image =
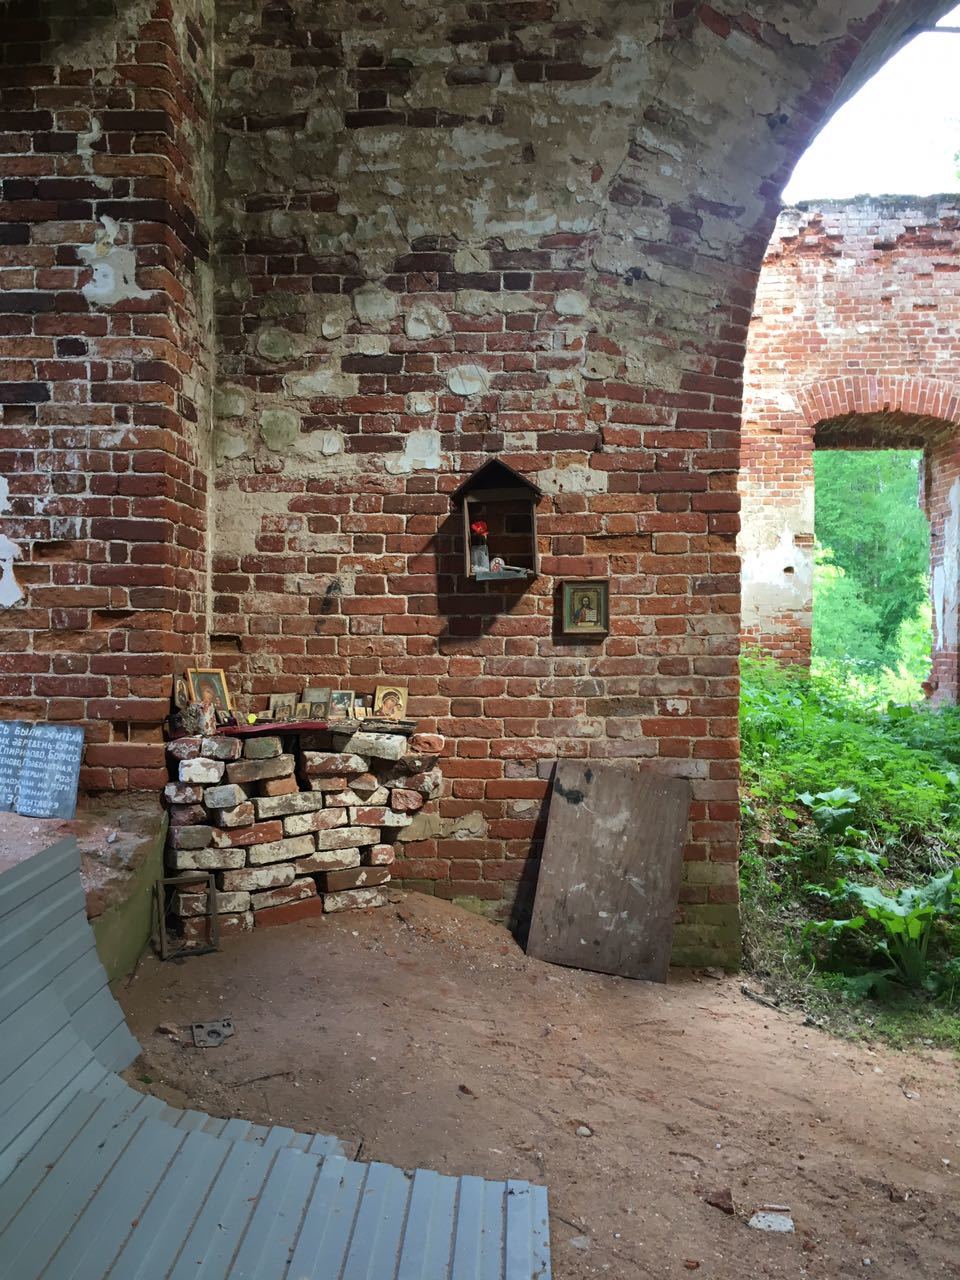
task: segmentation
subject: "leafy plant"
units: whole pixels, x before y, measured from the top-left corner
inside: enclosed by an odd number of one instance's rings
[[[810,809],[816,826],[822,835],[841,835],[848,829],[860,797],[856,791],[850,788],[837,787],[828,792],[820,792],[814,795],[809,792],[798,794],[797,798]]]
[[[811,922],[807,930],[836,940],[843,932],[863,930],[869,920],[879,925],[883,932],[875,942],[876,948],[888,958],[897,977],[908,986],[916,988],[924,985],[930,974],[929,949],[935,923],[957,913],[957,896],[960,889],[960,868],[952,868],[939,876],[933,877],[923,884],[902,887],[894,898],[875,886],[845,880],[838,886],[837,893],[852,899],[861,907],[861,914],[848,918]]]

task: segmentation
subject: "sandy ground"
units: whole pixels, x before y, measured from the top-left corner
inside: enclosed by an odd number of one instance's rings
[[[355,1138],[364,1158],[497,1177],[520,1176],[549,1185],[555,1280],[699,1275],[726,1280],[747,1276],[904,1278],[960,1276],[960,1142],[956,1061],[943,1054],[905,1054],[842,1043],[786,1014],[765,1009],[741,995],[739,979],[678,973],[663,987],[557,968],[526,958],[506,931],[428,896],[399,899],[380,911],[343,914],[227,941],[222,952],[164,965],[148,957],[118,994],[145,1051],[129,1079],[179,1105]],[[201,1050],[157,1027],[227,1016],[234,1018],[237,1034],[217,1049]],[[776,1237],[747,1227],[746,1218],[763,1203],[790,1205],[797,1231]],[[730,1216],[706,1202],[703,1195],[729,1188],[737,1211]]]
[[[81,881],[85,892],[88,917],[95,918],[111,907],[124,901],[129,893],[129,880],[153,848],[159,834],[162,812],[158,797],[144,794],[115,794],[81,798],[76,817],[72,819],[26,817],[12,813],[0,813],[0,872],[8,870],[68,836],[76,837],[81,855]]]

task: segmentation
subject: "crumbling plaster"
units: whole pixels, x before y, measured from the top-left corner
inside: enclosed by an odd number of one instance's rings
[[[263,410],[356,395],[357,379],[339,368],[344,357],[383,350],[374,340],[398,317],[411,341],[447,332],[447,311],[474,314],[528,307],[526,300],[461,288],[437,301],[397,298],[382,283],[418,236],[441,237],[458,246],[458,271],[484,271],[491,237],[510,248],[534,247],[545,233],[588,233],[592,239],[581,268],[589,286],[533,301],[570,319],[563,350],[576,353],[538,399],[585,413],[588,381],[618,378],[676,393],[708,336],[719,342],[728,307],[717,305],[721,289],[750,291],[750,273],[771,218],[773,183],[787,175],[796,141],[819,123],[809,91],[858,25],[876,22],[875,3],[766,7],[755,16],[717,11],[713,21],[678,20],[676,6],[659,1],[598,6],[525,4],[529,25],[511,28],[511,38],[535,59],[556,22],[572,26],[587,78],[571,82],[520,78],[516,62],[487,61],[483,29],[468,6],[410,2],[391,11],[388,21],[357,27],[353,5],[325,5],[321,23],[329,39],[315,59],[290,60],[290,50],[318,21],[313,9],[295,1],[285,7],[286,26],[255,61],[230,57],[258,39],[261,10],[243,0],[219,4],[217,111],[217,240],[296,239],[313,255],[345,254],[359,276],[352,296],[272,291],[257,308],[262,325],[249,334],[253,354],[284,367],[283,393],[272,390],[249,406],[254,422]],[[406,77],[402,108],[457,117],[453,128],[342,127],[351,96],[343,68],[357,66],[371,48]],[[306,424],[289,448],[286,467],[308,477],[353,471],[402,474],[439,465],[427,436],[401,445],[398,459],[313,443]],[[224,427],[217,520],[235,481],[267,464],[252,422],[240,449],[235,424]],[[483,366],[464,363],[446,371],[448,388],[465,402],[489,389]],[[218,290],[235,296],[249,287],[223,259]],[[441,470],[460,470],[456,433],[442,436]],[[911,5],[885,19],[882,43],[909,27]],[[590,332],[606,336],[620,348],[619,358],[584,340]],[[535,447],[528,435],[505,432],[504,451]],[[335,197],[335,208],[303,208],[318,191]],[[449,41],[451,25],[471,26],[479,39]],[[220,361],[219,384],[228,386],[237,361]],[[697,195],[690,210],[689,173],[697,173]],[[251,113],[259,121],[255,129],[233,127]],[[583,486],[590,493],[606,482],[593,476]]]

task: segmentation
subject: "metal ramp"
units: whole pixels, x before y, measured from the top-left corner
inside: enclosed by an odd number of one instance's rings
[[[550,1280],[546,1190],[525,1182],[456,1177],[347,1160],[337,1139],[172,1108],[133,1089],[115,1073],[140,1052],[106,983],[84,912],[77,846],[70,839],[0,876],[0,1275],[6,1280],[324,1280]]]

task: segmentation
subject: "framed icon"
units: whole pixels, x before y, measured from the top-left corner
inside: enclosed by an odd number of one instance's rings
[[[562,634],[574,636],[578,635],[591,636],[607,634],[609,630],[609,582],[605,580],[582,580],[578,581],[565,581],[562,585]]]

